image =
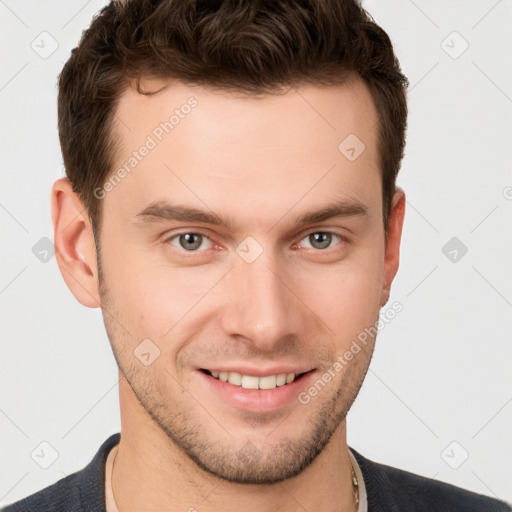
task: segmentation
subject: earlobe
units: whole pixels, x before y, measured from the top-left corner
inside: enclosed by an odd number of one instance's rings
[[[389,301],[391,285],[399,268],[399,261],[401,237],[405,213],[405,193],[398,186],[392,200],[392,204],[388,226],[388,234],[385,251],[385,266],[383,288],[381,298],[381,308]]]
[[[56,258],[59,268],[68,287],[78,301],[86,307],[100,307],[100,302],[98,290],[98,282],[96,252],[95,242],[90,221],[87,210],[78,196],[73,190],[70,181],[66,178],[61,178],[54,183],[52,190],[52,218],[54,230],[54,239]]]

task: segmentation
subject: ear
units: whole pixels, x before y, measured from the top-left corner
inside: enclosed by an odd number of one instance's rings
[[[399,264],[399,257],[401,237],[405,211],[405,193],[398,186],[392,200],[392,204],[388,226],[388,233],[385,251],[385,267],[383,288],[381,298],[381,308],[389,301],[391,285],[398,270]]]
[[[68,178],[61,178],[55,182],[52,188],[52,218],[54,229],[54,235],[55,255],[59,268],[68,287],[78,301],[85,306],[93,308],[100,307],[96,253],[95,243],[92,228],[87,210],[77,194],[73,191],[72,186]]]

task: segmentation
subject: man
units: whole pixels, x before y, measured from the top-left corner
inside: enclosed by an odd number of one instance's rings
[[[57,260],[68,287],[83,306],[102,308],[105,325],[119,369],[121,432],[108,438],[86,468],[3,510],[8,511],[267,511],[506,511],[512,509],[504,502],[374,462],[347,446],[346,415],[359,391],[371,361],[380,309],[386,305],[397,270],[406,196],[395,184],[403,153],[407,118],[406,79],[402,74],[388,37],[354,0],[215,2],[129,0],[108,4],[93,21],[61,73],[59,84],[59,131],[67,177],[54,183],[52,207]]]

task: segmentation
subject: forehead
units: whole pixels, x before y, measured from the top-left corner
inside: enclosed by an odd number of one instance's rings
[[[114,171],[124,167],[126,171],[122,180],[108,195],[104,206],[112,205],[129,215],[155,201],[171,200],[198,207],[222,208],[226,215],[236,216],[239,211],[249,205],[263,217],[270,207],[283,212],[300,203],[307,207],[350,197],[365,203],[373,203],[380,194],[380,177],[377,148],[378,124],[377,113],[368,87],[360,79],[353,79],[341,85],[325,87],[307,85],[289,89],[279,94],[253,96],[203,88],[174,81],[149,80],[140,84],[144,90],[159,91],[145,96],[131,87],[119,98],[114,124],[114,135],[120,142]]]

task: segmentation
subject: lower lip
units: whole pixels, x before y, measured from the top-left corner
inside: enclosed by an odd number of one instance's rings
[[[310,371],[291,383],[268,390],[264,390],[246,389],[240,386],[233,385],[215,378],[199,370],[195,371],[201,380],[216,394],[220,396],[223,401],[238,409],[250,412],[259,412],[259,413],[276,411],[294,402],[298,402],[298,397],[299,393],[309,386],[311,381],[314,377],[315,371]]]

